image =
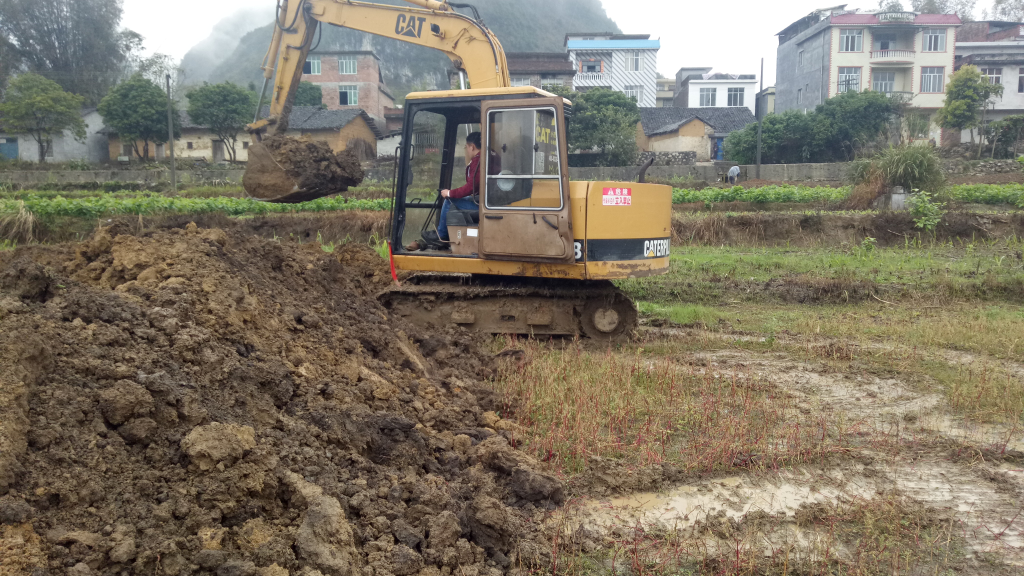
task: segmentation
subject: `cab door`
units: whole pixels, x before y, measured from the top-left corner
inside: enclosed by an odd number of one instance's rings
[[[486,259],[571,263],[575,261],[568,184],[563,100],[559,98],[533,98],[520,100],[484,101],[481,108],[483,130],[481,160],[484,164],[479,172],[483,181],[481,188],[479,254]]]

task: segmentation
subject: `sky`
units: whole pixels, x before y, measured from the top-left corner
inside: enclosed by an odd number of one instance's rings
[[[764,58],[765,86],[773,85],[775,77],[776,33],[814,9],[839,4],[833,0],[787,0],[780,2],[765,0],[724,0],[705,2],[673,0],[601,0],[606,11],[625,33],[651,34],[652,39],[661,39],[658,71],[671,78],[680,67],[710,66],[717,72],[744,74],[759,74],[760,59]],[[172,2],[155,2],[151,0],[124,0],[123,25],[143,35],[148,51],[165,53],[179,60],[193,46],[207,37],[217,22],[239,10],[254,8],[261,1],[273,7],[273,0],[176,0]],[[877,9],[877,1],[866,0],[861,3],[849,3],[850,8]],[[989,3],[980,0],[975,9],[976,18]],[[475,0],[480,3],[512,0]]]

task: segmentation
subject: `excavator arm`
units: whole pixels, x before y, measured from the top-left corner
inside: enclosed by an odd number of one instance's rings
[[[275,133],[282,134],[288,129],[288,118],[303,71],[303,67],[313,43],[319,25],[330,24],[440,50],[448,56],[457,70],[464,72],[473,88],[508,87],[510,82],[505,55],[499,41],[480,20],[455,12],[454,8],[466,6],[435,0],[405,0],[419,7],[396,6],[344,0],[279,0],[274,37],[263,63],[264,87],[272,78],[274,82],[268,118],[255,120],[247,129],[258,140],[262,132],[273,124]]]

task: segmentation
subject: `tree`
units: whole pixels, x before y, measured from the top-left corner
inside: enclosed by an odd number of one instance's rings
[[[881,11],[888,12],[903,12],[904,8],[900,0],[879,0],[879,7]]]
[[[762,163],[829,162],[851,160],[865,150],[887,141],[889,136],[889,127],[898,109],[898,104],[885,95],[871,91],[861,92],[849,91],[827,100],[810,113],[794,111],[766,116],[763,121],[762,140]],[[754,163],[756,156],[757,123],[751,123],[742,130],[731,133],[725,141],[725,153],[730,160],[746,163]]]
[[[0,122],[4,130],[16,133],[28,133],[37,141],[39,164],[44,163],[51,146],[53,137],[68,131],[78,140],[84,140],[86,133],[86,126],[80,113],[85,98],[64,91],[58,84],[43,77],[32,73],[24,73],[15,78],[11,83],[0,106]]]
[[[610,166],[628,166],[634,163],[637,155],[636,134],[636,127],[640,119],[638,107],[634,99],[622,93],[604,89],[595,89],[584,92],[556,91],[555,92],[569,99],[573,103],[572,112],[567,128],[567,139],[570,150],[581,151],[596,151],[603,155],[603,164]]]
[[[321,89],[318,85],[304,81],[299,84],[296,94],[294,105],[299,106],[314,106],[324,108],[323,99],[323,94]]]
[[[230,163],[237,160],[235,147],[237,136],[251,120],[255,105],[254,94],[230,82],[220,84],[205,84],[186,93],[189,101],[188,114],[194,123],[207,127],[226,144]]]
[[[166,93],[158,86],[145,78],[140,74],[136,74],[130,79],[114,87],[107,96],[102,99],[98,109],[107,125],[117,132],[122,142],[130,142],[137,157],[145,161],[149,156],[149,143],[164,144],[168,139],[167,112],[168,101]],[[176,108],[173,112],[174,138],[180,137],[180,119]],[[140,150],[140,140],[143,144]]]
[[[1024,17],[1024,0],[994,0],[993,11],[993,18],[1004,21],[1015,22],[1020,22]]]
[[[119,30],[122,11],[120,0],[0,0],[0,42],[4,43],[8,70],[23,68],[42,75],[56,82],[65,90],[86,97],[86,104],[95,104],[119,78],[123,65],[133,48],[141,44],[141,38],[132,32]]]
[[[982,75],[976,66],[968,65],[962,67],[951,76],[946,88],[946,95],[943,106],[936,115],[936,120],[939,126],[960,131],[970,128],[972,144],[974,140],[973,129],[981,124],[981,112],[989,98],[1002,93],[1002,85],[991,84],[986,77]]]

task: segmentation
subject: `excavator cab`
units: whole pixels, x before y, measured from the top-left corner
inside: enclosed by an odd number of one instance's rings
[[[405,123],[398,159],[391,241],[395,255],[571,264],[575,261],[564,127],[567,103],[561,98],[531,87],[512,89],[489,89],[409,94],[406,101]],[[448,211],[449,244],[446,250],[429,249],[411,252],[404,247],[440,226],[442,198],[439,191],[463,185],[468,160],[462,153],[467,134],[480,131],[482,142],[478,195],[472,196],[477,209]]]

